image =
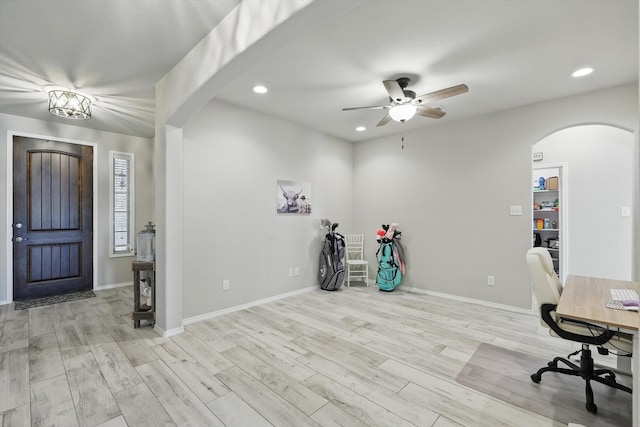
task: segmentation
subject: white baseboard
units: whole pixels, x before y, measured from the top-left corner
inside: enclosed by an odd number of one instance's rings
[[[4,305],[12,303],[10,302],[12,301],[4,300],[2,301],[0,301],[0,305]]]
[[[166,338],[183,333],[184,331],[184,327],[180,327],[172,329],[166,331],[161,328],[156,324],[154,326],[154,331],[155,331],[161,335],[162,337]]]
[[[183,320],[183,325],[186,325],[203,320],[237,311],[274,301],[308,292],[319,288],[316,285],[294,291],[258,300],[244,304],[220,310],[196,316],[184,319]]]
[[[409,292],[410,292],[435,296],[459,301],[503,310],[513,312],[524,314],[535,314],[534,309],[527,309],[480,300],[449,294],[431,291],[413,287],[403,287],[401,288]]]
[[[103,290],[128,286],[132,286],[133,284],[133,280],[129,282],[117,283],[113,284],[101,285],[94,288],[94,290]]]

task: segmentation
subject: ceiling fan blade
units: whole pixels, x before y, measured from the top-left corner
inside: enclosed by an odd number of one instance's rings
[[[467,85],[463,84],[454,86],[423,95],[415,99],[414,103],[425,103],[439,100],[462,94],[468,92],[469,89]]]
[[[443,117],[446,113],[446,112],[440,109],[436,108],[431,108],[422,106],[418,106],[416,112],[417,115],[420,115],[426,117],[435,118],[437,119]]]
[[[393,80],[384,80],[383,83],[390,97],[394,100],[398,102],[402,101],[406,97],[400,85],[397,81]]]
[[[385,106],[372,106],[358,107],[354,107],[342,108],[343,111],[355,110],[366,109],[387,109],[391,107],[387,105]]]
[[[388,114],[386,114],[383,118],[376,126],[378,127],[382,126],[386,124],[390,121],[391,121],[391,116]]]

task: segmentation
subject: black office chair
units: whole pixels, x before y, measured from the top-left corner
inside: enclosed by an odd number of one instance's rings
[[[548,250],[539,246],[528,250],[526,257],[531,274],[534,291],[541,316],[541,324],[549,329],[550,335],[555,336],[582,344],[582,348],[565,358],[557,357],[531,376],[532,382],[539,383],[544,372],[556,372],[569,375],[580,376],[585,380],[586,402],[586,409],[594,415],[597,411],[590,382],[594,381],[631,393],[631,389],[617,382],[615,373],[608,369],[595,369],[589,345],[594,345],[604,349],[613,349],[620,353],[632,354],[632,336],[585,322],[560,318],[555,312],[563,287],[554,270],[552,260]],[[580,366],[567,359],[580,353]],[[567,366],[568,368],[558,366],[559,362]]]

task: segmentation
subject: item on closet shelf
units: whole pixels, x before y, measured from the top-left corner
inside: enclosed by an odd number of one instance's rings
[[[556,229],[558,228],[558,224],[557,221],[553,220],[555,221],[552,221],[551,225],[552,229]]]
[[[544,220],[543,227],[545,229],[550,229],[550,220],[549,218],[545,218]]]
[[[545,184],[547,190],[558,190],[558,177],[556,176],[552,177],[548,177]]]
[[[542,241],[540,233],[534,232],[533,246],[535,247],[539,247],[542,246]]]
[[[543,229],[543,223],[544,225],[543,219],[536,219],[536,228],[539,230]]]
[[[544,190],[546,189],[545,184],[545,179],[544,177],[540,177],[538,180],[539,190]]]

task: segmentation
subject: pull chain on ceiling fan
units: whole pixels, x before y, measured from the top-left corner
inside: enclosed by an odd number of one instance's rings
[[[357,110],[362,109],[381,109],[388,110],[387,114],[378,122],[377,126],[382,126],[393,120],[403,123],[411,118],[415,115],[437,119],[442,117],[447,113],[438,107],[430,107],[425,104],[465,93],[469,90],[467,85],[461,84],[433,92],[417,97],[414,91],[406,89],[410,82],[409,78],[404,77],[393,80],[387,80],[383,81],[384,86],[389,96],[390,104],[382,106],[357,107],[343,108],[343,111]]]

